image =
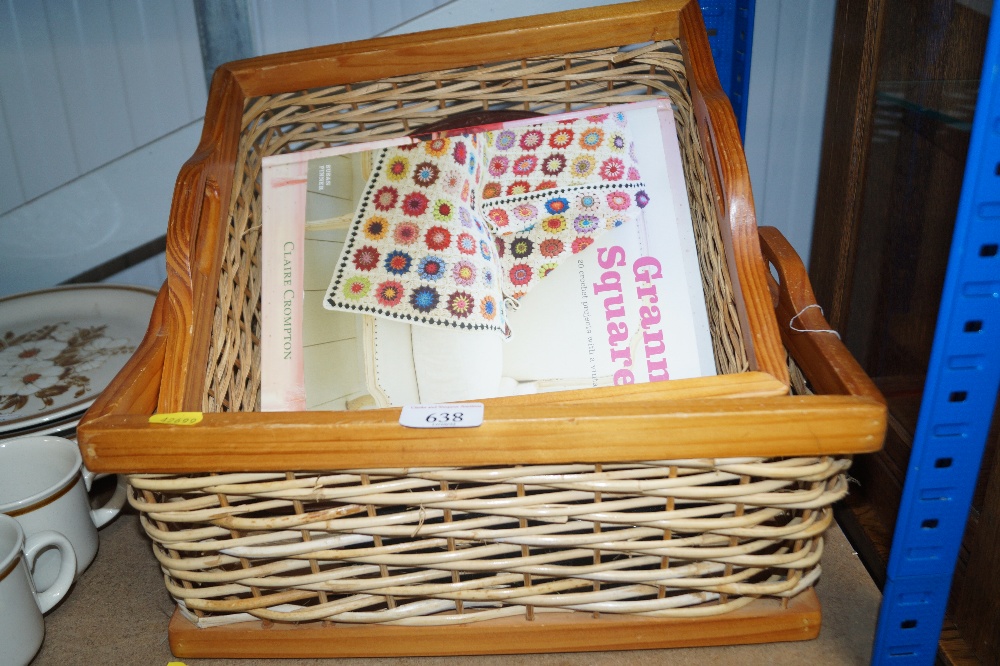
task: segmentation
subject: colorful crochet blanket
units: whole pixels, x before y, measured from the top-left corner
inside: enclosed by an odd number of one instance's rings
[[[323,304],[328,309],[370,314],[412,323],[472,330],[490,330],[508,336],[507,310],[518,305],[533,288],[568,257],[582,252],[605,232],[634,218],[648,201],[624,113],[611,113],[480,132],[472,131],[378,151]]]

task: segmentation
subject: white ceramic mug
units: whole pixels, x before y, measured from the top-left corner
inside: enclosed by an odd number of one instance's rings
[[[49,530],[26,539],[19,523],[6,515],[0,515],[0,610],[0,663],[21,666],[29,663],[41,645],[44,637],[44,624],[43,615],[64,597],[74,581],[76,570],[74,550],[65,536]],[[55,581],[46,589],[36,591],[28,571],[30,565],[42,551],[51,552],[52,548],[60,555],[60,565]]]
[[[0,511],[16,519],[28,537],[51,529],[64,535],[75,549],[77,576],[90,565],[96,555],[99,543],[97,530],[117,515],[125,502],[127,489],[122,476],[113,494],[105,506],[91,510],[88,494],[93,481],[101,477],[84,468],[77,444],[69,440],[53,436],[28,436],[0,441]],[[60,569],[60,557],[50,548],[40,553],[31,572],[37,589],[46,589],[53,583]]]

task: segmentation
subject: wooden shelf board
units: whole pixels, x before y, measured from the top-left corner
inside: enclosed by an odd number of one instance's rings
[[[169,626],[170,647],[176,657],[230,658],[279,658],[384,657],[499,654],[552,653],[729,645],[808,640],[818,637],[821,623],[820,604],[812,588],[790,600],[786,609],[774,599],[760,599],[737,611],[703,618],[655,618],[577,613],[538,614],[534,621],[513,618],[447,627],[418,627],[375,625],[298,625],[252,622],[200,629],[175,610]]]

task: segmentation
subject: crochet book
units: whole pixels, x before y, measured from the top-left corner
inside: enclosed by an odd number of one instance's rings
[[[262,193],[262,410],[357,409],[444,402],[701,376],[715,373],[707,320],[673,116],[667,100],[558,114],[264,158]]]

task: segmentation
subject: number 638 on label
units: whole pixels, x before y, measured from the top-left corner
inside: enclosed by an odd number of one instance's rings
[[[484,405],[480,403],[458,404],[407,405],[403,407],[400,416],[399,423],[404,426],[414,428],[460,428],[477,427],[483,423]]]

